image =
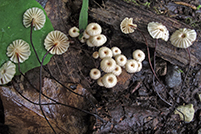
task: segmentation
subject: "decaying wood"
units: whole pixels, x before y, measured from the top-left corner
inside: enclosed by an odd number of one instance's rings
[[[110,26],[116,31],[120,33],[121,33],[119,26],[122,20],[126,17],[131,17],[133,18],[133,22],[137,24],[139,29],[143,31],[148,41],[149,46],[153,48],[155,44],[155,40],[148,34],[147,28],[147,24],[152,21],[156,22],[160,22],[165,25],[168,29],[170,33],[170,35],[176,30],[180,28],[189,28],[194,29],[188,25],[163,15],[159,15],[145,9],[140,8],[140,6],[136,6],[133,4],[124,2],[123,0],[120,1],[116,0],[110,0],[105,2],[103,7],[97,8],[91,8],[89,11],[89,15],[94,19],[104,24],[104,23]],[[184,49],[179,49],[171,45],[170,41],[166,42],[162,40],[159,40],[159,44],[156,49],[157,55],[158,56],[166,60],[175,65],[184,66],[188,64],[189,62],[188,54],[186,50]],[[199,54],[201,49],[201,41],[199,41],[199,35],[198,33],[197,39],[194,43],[190,48],[191,56],[191,65],[193,66],[197,64],[201,64],[201,55]],[[140,33],[140,32],[135,31],[134,33],[127,35],[135,42],[143,43],[145,42],[143,37]]]

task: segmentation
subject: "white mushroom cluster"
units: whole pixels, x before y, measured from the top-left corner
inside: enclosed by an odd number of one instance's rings
[[[122,72],[122,67],[125,68],[128,73],[132,73],[139,72],[142,68],[142,64],[141,62],[145,59],[145,55],[144,52],[138,49],[133,52],[133,59],[127,60],[126,55],[125,57],[122,53],[121,55],[121,50],[117,47],[112,47],[111,49],[107,47],[104,46],[100,48],[99,51],[95,51],[93,54],[93,56],[96,60],[99,56],[101,60],[102,59],[100,63],[100,67],[103,72],[104,75],[101,77],[101,71],[96,68],[91,69],[90,73],[90,77],[95,80],[97,80],[97,84],[100,86],[103,86],[107,88],[111,88],[115,86],[117,83],[117,78]]]
[[[89,47],[99,47],[106,43],[107,39],[105,35],[101,34],[102,30],[101,26],[97,23],[92,23],[88,24],[84,32],[83,31],[83,36],[81,37],[80,42],[84,43],[85,41],[86,43]],[[79,35],[79,29],[75,27],[72,27],[69,31],[69,35],[72,37],[78,37]]]

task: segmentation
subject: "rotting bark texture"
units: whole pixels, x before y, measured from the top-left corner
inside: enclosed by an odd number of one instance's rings
[[[193,28],[187,25],[172,18],[167,17],[163,15],[159,15],[147,10],[143,9],[142,10],[139,6],[135,6],[132,4],[117,0],[109,0],[104,3],[104,7],[97,8],[93,8],[89,10],[89,15],[96,20],[109,25],[113,27],[114,29],[115,30],[120,32],[120,24],[122,20],[126,17],[132,17],[135,24],[137,24],[139,29],[142,30],[146,37],[148,41],[148,43],[150,47],[154,47],[155,43],[155,41],[149,34],[147,30],[147,25],[148,23],[153,21],[155,22],[159,22],[165,25],[169,31],[170,35],[176,30],[180,28],[189,28],[193,29]],[[162,40],[159,40],[159,44],[157,47],[156,51],[158,56],[166,60],[175,65],[184,66],[188,64],[189,62],[188,54],[186,50],[184,49],[179,49],[171,45],[170,41],[166,42]],[[198,39],[199,39],[200,34],[198,34],[197,39],[193,45],[190,47],[191,57],[191,65],[193,66],[197,64],[201,64],[201,57],[200,53],[201,47],[201,43]],[[145,43],[145,41],[142,35],[137,30],[133,33],[128,35],[134,42]]]

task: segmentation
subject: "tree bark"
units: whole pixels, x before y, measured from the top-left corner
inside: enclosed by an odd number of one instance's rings
[[[150,47],[154,48],[155,44],[155,40],[150,36],[147,30],[147,25],[148,23],[153,21],[155,22],[159,22],[166,26],[170,33],[170,35],[176,30],[180,28],[188,28],[193,29],[192,27],[182,22],[177,21],[176,19],[172,18],[162,15],[157,14],[153,12],[142,8],[131,3],[127,3],[122,0],[109,0],[104,3],[104,7],[96,8],[91,8],[89,11],[89,16],[96,20],[106,24],[112,27],[114,31],[121,33],[120,26],[121,21],[126,17],[133,18],[133,22],[138,25],[138,28],[143,32],[147,39],[149,47]],[[166,60],[175,65],[183,66],[183,67],[189,63],[189,59],[187,51],[184,49],[180,49],[173,46],[169,40],[166,42],[162,40],[159,40],[159,44],[157,47],[156,51],[158,56]],[[201,43],[198,39],[200,34],[197,34],[197,39],[194,43],[190,48],[191,58],[191,65],[194,66],[197,64],[201,64],[201,55],[199,54],[201,49]],[[133,33],[128,35],[134,42],[145,43],[145,41],[143,37],[140,32],[136,31]]]

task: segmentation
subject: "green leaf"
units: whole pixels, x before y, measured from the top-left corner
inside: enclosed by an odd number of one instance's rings
[[[88,7],[89,1],[87,0],[83,0],[82,5],[82,6],[79,18],[79,29],[81,36],[78,38],[81,38],[82,34],[82,32],[86,29],[88,22]]]
[[[7,61],[10,59],[6,56],[7,48],[14,40],[21,39],[27,42],[30,46],[31,50],[31,54],[28,60],[20,64],[21,70],[24,73],[33,68],[40,66],[39,62],[38,62],[30,42],[30,26],[29,28],[25,28],[22,21],[23,19],[23,15],[26,10],[33,7],[37,7],[43,10],[46,16],[46,21],[44,26],[41,30],[33,31],[32,35],[33,43],[40,59],[42,60],[43,57],[47,51],[46,50],[44,46],[44,40],[47,34],[52,31],[54,30],[52,25],[45,12],[45,11],[39,3],[34,0],[10,0],[6,1],[4,0],[0,0],[0,15],[2,19],[2,21],[0,21],[0,67]],[[48,54],[43,64],[47,64],[52,56],[51,54]],[[16,75],[20,74],[17,68],[16,71]]]

